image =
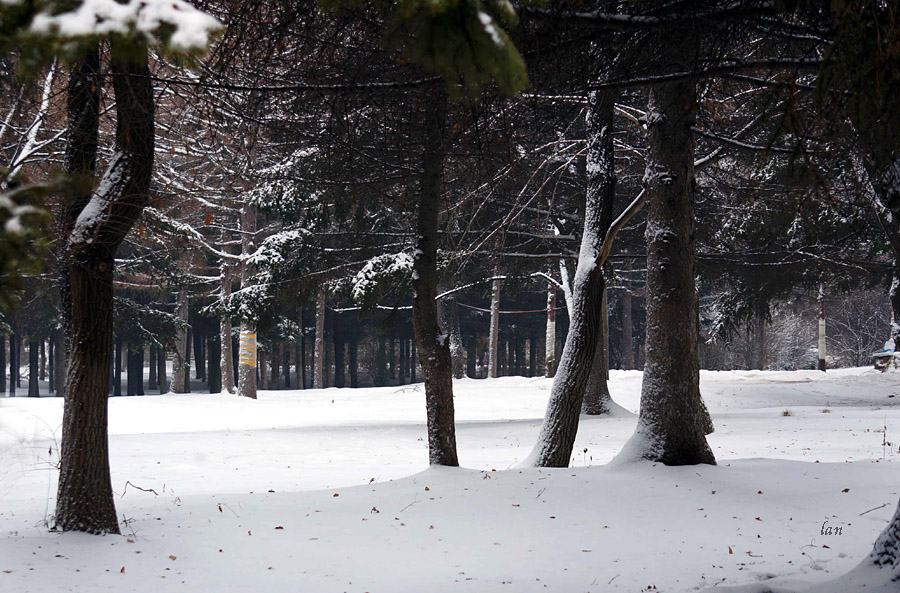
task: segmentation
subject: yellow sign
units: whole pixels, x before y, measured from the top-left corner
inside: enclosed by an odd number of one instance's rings
[[[240,332],[239,351],[239,363],[247,366],[256,367],[257,365],[257,352],[258,346],[256,333],[252,333]]]

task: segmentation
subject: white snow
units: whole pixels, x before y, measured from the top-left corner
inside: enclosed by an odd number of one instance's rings
[[[0,398],[0,591],[205,591],[420,592],[645,591],[674,592],[721,585],[745,585],[755,590],[809,587],[843,575],[864,559],[895,509],[900,492],[897,436],[900,432],[900,376],[861,368],[829,371],[701,373],[701,388],[718,430],[708,438],[720,465],[673,468],[643,463],[605,467],[633,432],[636,416],[583,417],[569,470],[509,469],[527,455],[537,437],[551,383],[548,379],[505,378],[454,382],[460,461],[467,469],[428,469],[423,386],[260,392],[257,402],[220,393],[111,398],[110,443],[113,482],[124,535],[102,537],[48,533],[43,520],[54,509],[62,402],[56,398]],[[615,400],[633,413],[638,409],[641,372],[612,372],[609,385]],[[843,530],[840,536],[821,536],[824,521]]]

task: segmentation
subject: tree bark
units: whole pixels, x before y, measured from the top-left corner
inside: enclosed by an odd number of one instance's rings
[[[39,348],[40,350],[39,340],[29,337],[29,370],[28,393],[28,397],[39,397]]]
[[[819,310],[818,313],[818,370],[825,372],[827,368],[826,324],[825,297],[824,284],[820,284],[817,301]]]
[[[355,329],[349,341],[348,347],[349,363],[350,388],[359,388],[358,377],[358,335]]]
[[[45,340],[41,339],[39,347],[39,379],[42,381],[46,379],[46,366],[47,360],[45,346]]]
[[[325,362],[325,339],[324,335],[325,327],[325,292],[320,292],[317,297],[315,326],[315,330],[313,386],[316,390],[324,387],[325,372],[324,374]]]
[[[17,348],[17,337],[14,331],[9,336],[9,388],[8,395],[13,398],[16,394],[17,378],[18,371]]]
[[[622,369],[629,370],[635,368],[634,361],[633,331],[632,312],[632,297],[630,291],[625,286],[621,301],[622,349]]]
[[[606,232],[611,224],[616,184],[613,143],[613,112],[616,95],[614,91],[589,92],[587,150],[587,180],[584,225],[579,258],[572,286],[570,325],[552,387],[548,405],[538,441],[527,462],[540,467],[568,467],[577,432],[582,402],[596,352],[602,317],[605,282],[601,267],[596,264]]]
[[[547,378],[554,378],[556,369],[556,287],[552,286],[548,293],[546,326],[545,337],[545,374]]]
[[[176,330],[175,345],[176,350],[173,362],[173,377],[171,389],[172,393],[180,394],[189,392],[187,379],[187,355],[188,329],[187,325],[188,319],[188,303],[186,291],[178,292],[176,304],[176,314],[180,323]]]
[[[414,292],[412,312],[416,348],[419,352],[424,375],[430,465],[458,466],[456,443],[452,378],[453,372],[449,338],[440,328],[437,309],[437,249],[439,238],[438,230],[444,150],[444,129],[446,121],[447,99],[443,81],[425,88],[425,124],[417,222],[417,245],[413,266],[413,288]]]
[[[608,414],[611,410],[612,400],[608,387],[609,369],[609,351],[608,336],[609,332],[607,291],[604,287],[602,298],[602,309],[600,323],[600,327],[598,331],[596,350],[582,405],[582,413],[590,415]]]
[[[698,306],[694,266],[694,150],[692,129],[697,101],[695,79],[688,78],[651,88],[649,111],[647,116],[649,160],[645,177],[647,196],[647,320],[646,353],[639,420],[636,430],[620,456],[661,462],[667,465],[715,464],[715,459],[705,437],[712,426],[699,390]],[[686,30],[673,33],[680,41],[667,55],[668,62],[675,63],[680,71],[689,70],[693,54],[692,38]]]
[[[57,397],[64,397],[66,390],[66,378],[68,365],[67,342],[64,331],[58,331],[55,336],[55,348],[54,375],[53,379],[55,388],[54,390]],[[0,392],[4,391],[0,388]]]
[[[167,356],[165,348],[160,346],[158,349],[157,361],[158,369],[157,375],[158,381],[158,386],[160,394],[169,393],[166,363]]]
[[[258,344],[255,320],[242,318],[241,323],[239,347],[238,395],[257,400],[257,384]],[[242,244],[242,250],[245,255],[253,254],[256,250],[257,214],[255,206],[249,203],[244,205],[241,214]],[[246,260],[241,267],[241,287],[247,287],[252,285],[256,270]]]
[[[458,301],[456,297],[451,295],[442,300],[442,314],[443,325],[445,329],[449,334],[453,377],[457,379],[461,379],[465,377],[466,365],[466,354],[461,335]]]
[[[488,375],[492,378],[497,378],[500,372],[499,365],[499,315],[500,293],[500,279],[493,280],[489,337],[488,356],[489,364]],[[495,275],[497,274],[495,269]]]
[[[110,67],[116,100],[116,151],[91,202],[80,214],[69,237],[66,254],[69,276],[71,347],[68,386],[64,407],[56,517],[56,527],[65,531],[119,532],[112,492],[108,453],[107,408],[113,332],[113,276],[116,251],[147,203],[153,160],[154,126],[154,102],[146,46],[130,52],[126,61],[113,42]]]
[[[6,352],[6,341],[1,334],[0,337],[0,397],[3,397],[6,392],[6,376],[7,370],[6,365],[7,361]]]
[[[158,367],[157,362],[157,350],[156,346],[151,344],[149,347],[148,383],[147,388],[151,390],[155,390],[158,388],[157,381],[157,371]]]
[[[113,396],[122,396],[121,386],[122,352],[123,345],[121,336],[115,336],[113,370]]]

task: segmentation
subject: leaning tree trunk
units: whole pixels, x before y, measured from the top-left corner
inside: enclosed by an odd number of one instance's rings
[[[313,389],[323,389],[325,382],[325,292],[319,292],[316,304],[315,329],[314,354],[313,385]]]
[[[439,239],[438,228],[444,148],[444,131],[447,107],[447,99],[443,81],[425,88],[425,121],[422,171],[419,187],[419,206],[417,220],[417,245],[413,266],[413,299],[412,316],[416,344],[424,376],[430,465],[458,466],[455,429],[452,376],[452,361],[449,341],[439,326],[437,306],[437,248]]]
[[[188,326],[187,326],[189,314],[188,298],[186,292],[183,291],[178,293],[176,300],[176,315],[180,324],[176,327],[175,346],[175,355],[173,361],[173,379],[170,392],[179,394],[188,392],[187,360]]]
[[[254,321],[250,319],[242,319],[240,333],[238,379],[238,395],[254,399],[257,399],[257,380],[258,346],[256,326]],[[242,243],[243,254],[248,257],[256,251],[257,214],[255,206],[249,203],[244,205],[241,215]],[[241,287],[249,287],[254,280],[255,272],[254,266],[245,260],[242,265],[241,272]]]
[[[602,309],[599,329],[598,333],[596,350],[582,404],[582,413],[590,415],[609,414],[612,408],[612,399],[608,388],[609,368],[609,348],[608,339],[609,331],[607,290],[605,288],[602,297]]]
[[[119,532],[112,491],[108,452],[107,409],[113,330],[113,277],[116,251],[147,203],[153,160],[154,126],[154,104],[146,48],[128,52],[127,60],[119,54],[114,43],[110,67],[116,99],[116,151],[92,200],[80,213],[69,236],[66,252],[69,280],[71,347],[68,386],[64,407],[56,517],[56,527],[65,531]]]
[[[578,263],[572,285],[572,301],[570,311],[570,326],[551,390],[548,406],[537,444],[526,462],[541,467],[568,467],[577,431],[582,403],[595,355],[602,321],[605,284],[601,266],[596,263],[608,228],[611,222],[616,183],[613,144],[613,112],[616,94],[612,91],[596,91],[589,93],[586,200],[583,232]]]
[[[705,437],[711,427],[699,390],[698,300],[695,284],[694,253],[694,185],[692,129],[697,98],[694,78],[688,78],[654,87],[651,91],[647,120],[649,160],[644,178],[647,194],[647,321],[646,354],[638,427],[620,456],[624,459],[645,459],[671,465],[682,465],[702,463],[715,464],[715,459]],[[689,70],[692,52],[691,36],[686,36],[674,50],[673,59],[680,69]]]

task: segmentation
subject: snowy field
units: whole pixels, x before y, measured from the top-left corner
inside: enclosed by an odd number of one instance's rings
[[[570,470],[517,469],[534,443],[551,385],[547,379],[506,378],[455,382],[460,469],[427,469],[423,387],[260,392],[259,401],[203,394],[111,398],[110,402],[111,464],[122,537],[48,533],[45,522],[54,509],[62,402],[58,398],[0,399],[0,592],[178,591],[346,592],[676,592],[768,581],[807,587],[847,572],[865,556],[890,517],[900,495],[900,376],[860,368],[827,372],[703,372],[702,390],[718,429],[709,439],[720,466],[670,468],[648,464],[604,468],[634,430],[636,416],[583,418]],[[610,388],[618,404],[635,413],[639,402],[640,372],[611,372]],[[842,529],[840,535],[823,535],[823,526]]]

